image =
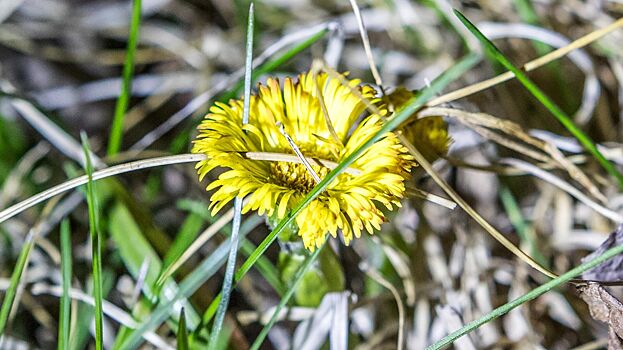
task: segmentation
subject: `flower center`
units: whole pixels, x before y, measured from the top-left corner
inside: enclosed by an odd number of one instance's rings
[[[281,162],[270,162],[271,176],[276,184],[293,189],[303,193],[309,193],[316,184],[315,180],[304,165],[299,163]],[[328,174],[329,169],[321,166],[311,166],[321,179]]]

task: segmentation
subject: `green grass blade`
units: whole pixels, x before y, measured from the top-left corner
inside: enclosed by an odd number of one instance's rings
[[[176,261],[193,242],[201,231],[200,231],[205,221],[203,217],[193,212],[191,212],[186,218],[181,227],[175,236],[175,239],[164,257],[161,270],[164,271]]]
[[[264,256],[261,256],[258,260],[255,265],[258,271],[273,288],[280,297],[282,295],[287,291],[280,279],[278,270],[270,260]],[[209,222],[212,224],[216,219],[209,214],[208,205],[203,202],[187,199],[183,199],[178,202],[178,208],[190,211],[192,215],[196,215]],[[250,256],[257,247],[253,243],[248,240],[243,240],[240,247],[241,251],[246,257]],[[231,231],[227,225],[220,230],[231,237]],[[172,259],[167,266],[174,262],[175,259]],[[246,220],[252,220],[256,217],[252,217]]]
[[[612,176],[616,179],[620,188],[623,189],[623,176],[610,161],[608,161],[598,149],[592,140],[579,128],[575,124],[570,117],[547,96],[535,83],[531,81],[523,71],[513,65],[511,61],[489,40],[459,11],[454,10],[455,14],[468,29],[472,32],[485,48],[497,61],[514,74],[518,81],[542,104],[555,116],[558,120],[597,160],[602,167]]]
[[[70,346],[66,349],[75,350],[94,349],[88,343],[91,337],[91,326],[93,319],[94,307],[89,304],[82,303],[78,303],[76,312],[73,316],[77,318],[72,325],[72,329],[70,341]],[[111,271],[104,270],[102,274],[102,298],[105,299],[108,294],[112,289],[117,278]]]
[[[113,156],[117,154],[121,147],[123,132],[123,124],[126,111],[128,106],[131,93],[131,89],[136,49],[138,41],[139,31],[141,16],[141,0],[133,0],[130,29],[127,47],[126,57],[124,62],[121,92],[116,104],[115,112],[108,144],[108,148],[107,152],[109,156]]]
[[[151,301],[158,299],[153,287],[159,271],[161,267],[161,262],[156,252],[144,236],[141,230],[132,215],[129,209],[124,205],[118,202],[113,205],[109,213],[109,221],[108,230],[111,240],[115,243],[116,249],[126,269],[133,278],[138,278],[141,268],[146,261],[148,261],[148,266],[142,287],[143,294]]]
[[[186,326],[186,321],[185,317],[184,308],[182,307],[180,312],[178,328],[177,335],[177,349],[180,350],[187,350],[189,349],[188,338],[188,334]]]
[[[228,306],[233,283],[237,254],[239,243],[239,233],[241,221],[241,215],[243,198],[236,197],[234,204],[234,213],[231,238],[231,243],[221,294],[222,296],[218,306],[208,345],[208,350],[215,350],[219,339],[223,323]],[[254,4],[252,1],[249,7],[246,46],[246,58],[245,67],[243,116],[242,125],[248,124],[249,120],[250,100],[252,76],[253,43],[254,21]]]
[[[597,266],[619,254],[623,253],[623,244],[608,250],[603,254],[588,262],[582,264],[565,273],[558,277],[547,282],[518,298],[495,309],[491,312],[478,319],[467,324],[458,330],[448,335],[439,341],[427,348],[427,350],[438,350],[450,345],[456,340],[483,325],[507,313],[516,307],[536,298],[545,293],[569,281],[583,273]]]
[[[502,203],[511,223],[515,229],[521,241],[526,242],[530,249],[530,255],[541,265],[547,267],[549,265],[546,259],[539,249],[537,244],[533,236],[530,232],[530,228],[528,223],[523,216],[519,207],[519,206],[510,190],[505,186],[500,187],[499,195]]]
[[[62,284],[63,292],[60,301],[60,308],[58,342],[58,350],[69,349],[70,339],[71,304],[69,292],[71,286],[72,270],[72,253],[70,224],[68,219],[64,219],[61,223],[60,233],[61,255],[61,264]]]
[[[93,179],[92,180],[93,167],[90,156],[90,149],[88,143],[88,139],[84,131],[81,135],[86,166],[86,171],[88,178],[86,195],[88,208],[90,237],[91,237],[92,253],[93,292],[95,304],[95,344],[96,350],[103,350],[103,308],[101,252],[101,237],[99,227],[99,210],[96,197]]]
[[[260,273],[268,283],[268,284],[272,286],[276,293],[280,296],[285,295],[286,289],[281,280],[279,276],[279,272],[273,263],[269,259],[262,255],[256,262],[255,266]],[[257,248],[254,244],[247,240],[242,242],[241,250],[245,256],[249,257]]]
[[[269,321],[263,328],[258,336],[255,340],[250,349],[253,350],[258,350],[276,321],[281,309],[287,304],[294,293],[298,284],[306,273],[311,268],[324,246],[322,246],[306,257],[303,263],[296,273],[290,287],[280,301]]]
[[[160,303],[147,319],[144,320],[136,330],[126,338],[120,348],[125,350],[128,349],[134,349],[139,345],[142,340],[142,335],[148,330],[152,330],[169,318],[176,304],[189,297],[204,283],[225,263],[229,250],[230,240],[221,244],[180,283],[176,293],[171,299],[165,301],[161,299]],[[259,218],[255,217],[245,221],[240,230],[240,239],[244,238],[249,231],[257,226]]]
[[[252,0],[249,7],[246,46],[245,76],[244,77],[244,95],[243,118],[242,124],[248,124],[249,122],[250,99],[253,69],[252,70],[253,54],[253,44],[254,22],[254,4]]]
[[[340,163],[330,172],[310,192],[273,230],[261,243],[237,271],[234,280],[237,284],[253,266],[278,236],[294,219],[305,207],[327,188],[330,183],[342,172],[346,169],[370,147],[387,133],[395,129],[414,113],[424,106],[424,104],[438,93],[450,83],[454,81],[473,66],[479,59],[478,54],[469,54],[463,58],[456,64],[450,68],[432,82],[428,87],[424,89],[416,96],[406,103],[404,108],[399,111],[396,115],[385,123],[381,129],[366,142]],[[205,325],[211,320],[215,312],[221,296],[219,294],[204,313],[202,321]]]
[[[0,339],[3,336],[14,301],[24,271],[28,262],[30,253],[34,245],[34,232],[31,230],[22,248],[11,277],[9,287],[6,291],[0,312]]]
[[[283,54],[276,58],[265,63],[253,71],[252,76],[254,80],[263,75],[273,71],[310,46],[322,38],[329,30],[325,28],[319,31],[315,34],[309,37],[309,38],[294,46]],[[244,81],[239,81],[230,91],[223,94],[219,99],[221,101],[226,101],[239,95],[244,86]]]
[[[231,243],[225,273],[222,289],[220,293],[221,297],[217,310],[216,315],[212,328],[208,345],[208,350],[214,350],[218,342],[223,323],[227,310],[232,288],[238,247],[240,240],[239,235],[241,219],[242,199],[236,197],[234,205],[234,214],[232,228]]]
[[[111,239],[115,242],[116,249],[127,270],[135,280],[139,278],[144,264],[148,264],[141,289],[144,297],[140,302],[133,307],[133,314],[139,322],[148,318],[150,312],[157,300],[170,300],[170,294],[175,293],[179,287],[172,279],[165,279],[160,289],[167,292],[159,292],[155,284],[162,265],[160,258],[152,245],[148,241],[131,211],[122,202],[118,202],[111,207],[108,226]],[[177,301],[185,310],[187,326],[193,328],[199,323],[199,317],[190,303],[186,300]],[[124,349],[123,344],[126,338],[136,330],[123,327],[118,333],[113,349]]]

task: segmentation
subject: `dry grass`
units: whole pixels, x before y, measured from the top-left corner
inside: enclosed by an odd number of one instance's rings
[[[185,307],[188,328],[196,345],[206,336],[196,327],[222,286],[226,246],[233,209],[213,218],[207,213],[208,197],[189,164],[202,157],[187,155],[196,124],[212,101],[242,94],[238,84],[243,77],[247,2],[144,1],[132,94],[124,125],[121,152],[116,158],[105,157],[111,123],[121,84],[131,6],[126,2],[32,2],[0,0],[0,294],[5,301],[15,272],[20,270],[20,255],[27,257],[2,332],[0,348],[56,348],[60,316],[59,297],[63,296],[59,222],[64,218],[71,220],[71,252],[73,256],[71,349],[94,347],[91,270],[87,207],[82,192],[70,192],[87,181],[81,170],[85,158],[77,136],[84,130],[89,135],[95,172],[103,238],[104,348],[119,348],[130,330],[155,321],[143,336],[142,348],[174,348],[180,305]],[[415,173],[402,209],[390,215],[380,234],[355,240],[350,247],[330,244],[345,277],[345,290],[328,294],[317,307],[302,307],[290,301],[264,343],[265,348],[319,348],[326,343],[335,348],[370,349],[397,348],[422,349],[468,323],[577,265],[622,221],[623,198],[616,183],[512,76],[486,58],[425,105],[418,117],[442,115],[448,121],[454,142],[447,157],[429,165],[414,147],[409,147],[422,166]],[[608,161],[623,166],[623,46],[623,8],[619,2],[539,1],[460,2],[395,0],[387,2],[359,2],[360,11],[353,11],[353,2],[260,2],[256,4],[255,70],[322,30],[328,32],[312,45],[272,69],[271,75],[293,75],[310,68],[314,59],[390,91],[394,86],[422,89],[479,44],[448,9],[455,5],[533,79],[595,142]],[[528,302],[453,343],[456,349],[493,348],[599,348],[609,336],[606,325],[596,322],[571,283]],[[279,281],[279,245],[273,244],[233,292],[220,341],[234,349],[248,349],[272,315],[288,286]],[[250,213],[243,218],[240,261],[248,257],[268,233],[263,221]],[[286,154],[247,153],[249,159],[319,163],[335,168],[332,162]],[[180,297],[171,315],[157,313],[177,293]],[[534,14],[516,10],[527,3],[534,7]],[[370,45],[359,37],[363,22]],[[556,50],[525,38],[540,39]]]

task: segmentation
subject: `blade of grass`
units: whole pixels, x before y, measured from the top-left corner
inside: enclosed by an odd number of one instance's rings
[[[34,230],[31,230],[28,235],[17,260],[16,265],[11,276],[9,287],[6,291],[0,312],[0,339],[3,336],[8,322],[10,312],[12,308],[21,278],[26,267],[30,253],[34,245]]]
[[[252,75],[252,81],[263,75],[271,72],[284,64],[292,58],[325,36],[325,35],[330,29],[324,28],[300,43],[296,45],[280,56],[274,59],[269,61],[253,70]],[[244,81],[239,81],[230,91],[225,93],[219,97],[219,101],[226,101],[239,95],[240,91],[244,86]]]
[[[181,308],[181,309],[179,317],[179,321],[177,335],[177,349],[180,350],[187,350],[189,349],[188,338],[188,332],[187,332],[185,316],[184,312],[184,308]]]
[[[93,179],[92,176],[93,172],[93,168],[90,155],[91,154],[86,134],[82,131],[81,135],[86,166],[86,171],[88,179],[87,184],[87,194],[86,192],[89,220],[89,227],[92,249],[93,292],[95,303],[95,344],[96,350],[103,350],[103,311],[102,278],[101,255],[101,239],[99,227],[99,209],[97,203]]]
[[[60,301],[60,308],[58,342],[58,349],[61,350],[68,349],[70,342],[71,304],[70,292],[72,273],[72,264],[71,235],[69,220],[65,218],[61,223],[60,235],[61,251],[62,294]]]
[[[176,164],[195,162],[205,159],[205,155],[195,154],[181,154],[181,155],[158,157],[142,160],[122,164],[103,169],[92,174],[91,179],[94,181],[118,175],[123,173],[137,171],[137,170]],[[88,183],[90,176],[84,175],[70,180],[41,192],[5,209],[0,212],[0,223],[1,223],[29,208],[37,204],[47,200],[55,196]]]
[[[394,117],[386,122],[381,129],[366,142],[340,163],[324,177],[296,207],[291,210],[288,214],[261,243],[237,271],[234,279],[235,283],[241,280],[244,276],[258,260],[287,225],[291,224],[295,217],[312,201],[327,188],[330,183],[342,172],[347,168],[371,146],[381,138],[388,132],[392,131],[413,114],[425,105],[425,103],[438,93],[450,83],[457,79],[465,72],[471,68],[479,59],[478,54],[469,54],[463,58],[433,81],[430,85],[406,103],[404,108],[399,111]],[[213,317],[221,297],[220,293],[212,302],[210,306],[206,309],[202,318],[203,323],[207,324]]]
[[[598,149],[592,140],[579,128],[575,124],[548,96],[533,82],[529,79],[525,73],[513,65],[511,61],[489,40],[459,11],[454,10],[455,14],[461,21],[472,33],[500,64],[513,73],[520,83],[540,102],[555,116],[558,120],[597,160],[606,171],[618,181],[619,188],[623,189],[623,176],[610,161],[608,161]]]
[[[528,223],[523,216],[515,198],[507,186],[503,186],[500,188],[499,195],[502,203],[511,223],[515,229],[521,241],[525,242],[530,249],[530,255],[540,264],[545,267],[549,265],[546,259],[539,249],[536,243]]]
[[[265,279],[281,297],[286,291],[279,277],[279,272],[272,262],[264,256],[261,256],[258,260],[255,265],[260,273]],[[212,224],[217,220],[209,214],[208,205],[203,202],[187,199],[183,199],[178,202],[178,208],[190,211],[194,215],[198,216]],[[240,247],[241,251],[246,257],[250,256],[257,247],[253,243],[248,240],[243,240]],[[221,231],[231,237],[231,231],[228,225],[221,229]],[[255,217],[252,217],[246,220],[253,220]]]
[[[566,106],[572,106],[574,100],[572,92],[569,85],[565,84],[562,66],[560,62],[552,62],[548,68],[550,72],[553,76],[556,82],[557,86],[561,88],[561,94]],[[532,25],[543,27],[535,10],[531,0],[514,0],[515,7],[522,21]],[[544,56],[553,50],[549,45],[537,41],[533,41],[532,44],[538,56]]]
[[[82,303],[78,303],[73,317],[75,320],[72,325],[73,328],[71,334],[69,350],[81,350],[88,348],[87,344],[91,335],[91,326],[93,319],[94,308],[92,305],[95,303],[88,304]],[[109,271],[104,270],[102,276],[102,299],[104,300],[113,287],[113,283],[118,279]],[[88,292],[92,294],[92,290]]]
[[[221,293],[222,297],[220,301],[210,335],[208,346],[208,350],[215,350],[219,339],[224,319],[226,314],[231,293],[239,242],[239,234],[241,219],[241,214],[243,202],[243,198],[236,197],[234,205],[234,213],[231,238],[232,244],[231,244]],[[252,0],[249,6],[246,45],[246,54],[244,88],[243,116],[242,125],[249,124],[250,99],[252,78],[253,43],[254,21],[254,3]]]
[[[469,323],[435,343],[427,348],[427,350],[437,350],[442,349],[451,344],[456,340],[483,325],[507,313],[513,309],[565,283],[570,281],[577,276],[595,267],[619,254],[623,253],[623,245],[619,245],[606,251],[605,253],[592,260],[578,266],[556,278],[547,282],[518,298],[495,309],[486,315],[476,320]]]
[[[123,77],[121,91],[118,99],[116,105],[114,117],[109,138],[108,148],[107,152],[108,156],[113,156],[117,154],[121,147],[123,132],[123,124],[131,93],[135,56],[138,39],[141,16],[141,0],[133,0],[130,29],[127,47],[127,51],[123,68]]]
[[[137,279],[143,264],[148,260],[148,267],[144,277],[144,282],[141,289],[149,301],[157,300],[157,296],[153,287],[159,271],[161,267],[161,262],[156,252],[146,239],[131,213],[127,207],[119,202],[115,202],[109,211],[109,221],[108,230],[110,238],[114,243],[117,251],[126,269],[133,278]]]
[[[175,239],[163,259],[162,268],[163,271],[167,269],[173,262],[177,260],[192,243],[201,231],[201,228],[204,223],[204,218],[192,211],[186,218],[181,227],[175,236]]]
[[[132,213],[123,203],[118,202],[113,205],[109,215],[109,233],[116,246],[116,250],[121,258],[127,270],[134,279],[139,280],[143,266],[148,266],[141,285],[141,290],[144,297],[140,302],[133,307],[133,315],[137,321],[147,319],[157,300],[165,301],[170,299],[180,289],[173,279],[166,279],[158,290],[155,285],[162,263],[156,251],[148,241]],[[193,329],[199,322],[199,317],[190,303],[186,300],[182,300],[177,303],[186,310],[187,325]],[[117,334],[113,349],[123,349],[122,344],[129,335],[134,332],[133,328],[123,326]],[[173,310],[177,312],[179,305]]]
[[[231,98],[238,96],[240,90],[243,86],[242,71],[233,73],[231,78],[219,82],[209,90],[194,98],[183,108],[174,114],[166,121],[144,136],[129,149],[136,151],[144,150],[166,133],[183,121],[217,95],[222,93],[231,85],[238,82],[231,90],[220,97],[219,100],[223,101],[227,101]],[[264,64],[254,70],[254,79],[258,76],[270,72],[284,63],[323,37],[330,30],[324,26],[322,29],[300,43],[296,45],[279,57]],[[174,153],[180,153],[174,150],[175,146],[186,148],[190,135],[191,130],[194,130],[196,123],[190,123],[185,130],[179,133],[171,144]],[[266,50],[261,56],[269,56],[277,50],[272,50],[268,52]]]
[[[229,249],[230,239],[221,244],[181,282],[175,294],[169,299],[161,299],[159,304],[151,314],[128,336],[120,347],[122,349],[134,349],[140,344],[143,334],[147,331],[155,328],[170,317],[175,305],[179,304],[180,300],[184,300],[194,293],[205,282],[225,263]],[[240,229],[240,234],[242,240],[258,223],[258,219],[254,220],[245,220]]]
[[[253,343],[250,349],[253,350],[258,350],[276,321],[282,308],[287,304],[297,288],[298,284],[317,258],[324,246],[318,248],[311,254],[306,257],[303,263],[296,273],[290,287],[282,297],[279,303],[275,309],[268,323],[263,328],[258,336]]]
[[[151,158],[125,163],[119,165],[113,166],[97,171],[92,174],[93,181],[110,177],[129,172],[156,167],[201,161],[206,159],[206,155],[202,154],[178,154],[180,155],[157,157]],[[89,176],[85,175],[72,179],[34,195],[1,211],[0,212],[0,223],[5,221],[29,208],[34,206],[53,197],[85,184],[86,184]],[[258,160],[277,161],[284,161],[298,163],[303,163],[298,157],[281,153],[259,152],[241,152],[240,154],[250,159]],[[338,164],[325,160],[319,160],[318,164],[322,164],[331,169],[335,168]],[[359,174],[360,170],[352,168],[347,168],[345,172],[355,175]],[[306,157],[309,162],[313,164],[317,164],[314,158]]]

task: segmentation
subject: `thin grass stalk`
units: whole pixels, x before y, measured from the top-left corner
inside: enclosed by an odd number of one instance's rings
[[[157,157],[125,163],[100,170],[93,173],[91,178],[95,181],[125,173],[149,168],[186,163],[196,162],[207,159],[204,154],[180,154],[180,155]],[[70,190],[85,184],[88,182],[88,176],[84,175],[65,182],[26,199],[6,209],[0,211],[0,223],[5,221],[33,206]],[[243,152],[242,154],[249,159],[272,161],[284,161],[296,163],[303,163],[297,156],[279,153],[261,152]],[[325,166],[331,169],[337,168],[337,163],[324,160],[319,160],[307,157],[307,161],[313,164]],[[360,174],[360,170],[352,168],[347,168],[345,172],[356,176]]]
[[[0,312],[0,340],[3,338],[6,328],[11,310],[13,307],[18,288],[29,258],[30,253],[34,245],[34,230],[31,230],[21,251],[12,274],[11,277],[9,287],[6,291]]]
[[[186,319],[183,307],[181,309],[179,317],[178,329],[176,337],[177,341],[177,350],[189,350],[188,335],[186,324]]]
[[[71,234],[69,220],[65,218],[61,223],[60,233],[61,253],[62,294],[60,300],[60,310],[58,336],[58,349],[63,350],[69,348],[70,341],[71,305],[71,298],[70,294],[72,271],[72,263]]]
[[[575,50],[588,45],[598,40],[604,36],[622,27],[623,27],[623,17],[605,27],[594,31],[577,39],[565,46],[555,50],[545,55],[530,61],[522,66],[521,69],[527,72],[532,71],[565,56]],[[508,71],[497,76],[456,90],[450,92],[435,98],[426,103],[427,108],[440,105],[454,101],[477,93],[514,78],[513,72]]]
[[[427,348],[427,350],[437,350],[445,348],[461,337],[473,331],[483,325],[494,320],[499,317],[507,313],[513,309],[546,293],[559,286],[572,280],[577,276],[589,270],[622,253],[623,253],[623,244],[608,250],[603,254],[588,262],[582,264],[556,278],[549,281],[536,288],[516,299],[497,308],[480,318],[469,323],[435,343]]]
[[[93,292],[95,307],[95,344],[96,350],[103,350],[103,303],[102,280],[101,251],[101,237],[99,229],[99,210],[96,197],[93,179],[93,168],[90,155],[90,151],[88,143],[88,139],[85,133],[81,133],[84,153],[86,162],[87,184],[87,193],[86,193],[88,209],[90,238],[91,236],[92,256]]]
[[[465,25],[500,64],[513,73],[519,82],[538,100],[555,116],[558,120],[597,160],[602,167],[612,176],[617,180],[620,189],[623,189],[623,176],[610,161],[607,160],[587,134],[577,127],[570,117],[557,105],[533,82],[528,78],[526,74],[512,64],[510,60],[489,40],[459,11],[454,10],[455,14],[461,21]]]
[[[141,0],[133,0],[133,4],[131,16],[131,22],[126,55],[124,63],[122,85],[120,94],[116,104],[114,116],[110,134],[107,153],[109,157],[117,154],[121,147],[123,132],[123,125],[131,94],[133,73],[134,69],[136,48],[138,41],[139,31],[141,16]]]
[[[254,341],[250,349],[251,350],[258,350],[275,323],[279,315],[282,308],[287,304],[294,293],[299,283],[312,266],[325,245],[321,246],[323,247],[318,248],[311,254],[306,257],[303,263],[296,272],[291,285],[286,292],[281,298],[279,303],[275,309],[268,323],[263,328],[258,336]]]
[[[226,314],[231,293],[239,244],[239,234],[242,214],[243,198],[236,197],[234,203],[234,213],[231,238],[231,242],[221,294],[222,295],[210,335],[210,339],[208,345],[208,350],[215,350],[217,346],[223,323]],[[252,60],[254,24],[254,4],[252,1],[249,7],[247,32],[244,93],[243,118],[242,122],[243,126],[249,123],[250,100],[252,79]]]

